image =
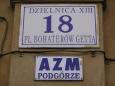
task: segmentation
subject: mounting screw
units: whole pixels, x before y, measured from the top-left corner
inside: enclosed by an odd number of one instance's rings
[[[96,52],[94,51],[91,52],[92,57],[96,57]]]
[[[19,57],[23,57],[24,54],[22,53],[20,53]]]

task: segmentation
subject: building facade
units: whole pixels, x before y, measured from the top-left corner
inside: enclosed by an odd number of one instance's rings
[[[71,85],[80,86],[115,86],[115,81],[114,83],[115,76],[114,71],[115,73],[115,55],[114,51],[115,49],[114,45],[115,41],[115,28],[114,30],[115,19],[114,15],[115,15],[114,5],[115,1],[113,0],[106,0],[108,1],[100,0],[70,0],[72,1],[66,0],[61,0],[57,1],[49,0],[39,0],[41,1],[35,0],[23,0],[25,1],[19,0],[1,0],[0,3],[0,86],[39,86],[37,85],[44,86],[55,86],[53,85],[59,86],[57,85],[64,86],[73,86]],[[99,27],[99,33],[95,33],[99,35],[99,48],[95,47],[87,48],[89,47],[83,48],[55,48],[52,49],[48,48],[20,48],[19,45],[19,37],[20,27],[21,5],[22,3],[29,4],[54,4],[58,3],[67,4],[94,4],[97,6],[98,14],[98,20],[97,24]],[[42,80],[38,81],[34,79],[35,71],[35,67],[36,63],[35,62],[35,57],[38,56],[81,56],[83,59],[83,80],[78,81],[72,80],[67,80],[69,81],[63,80]]]

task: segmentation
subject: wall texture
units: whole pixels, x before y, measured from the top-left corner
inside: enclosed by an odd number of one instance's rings
[[[11,50],[11,37],[12,39],[11,35],[12,37],[11,33],[12,35],[13,21],[13,11],[10,6],[9,1],[10,0],[0,0],[0,16],[2,16],[6,18],[9,24],[9,27],[6,39],[5,38],[5,43],[4,52],[7,52]],[[2,58],[0,58],[0,86],[8,86],[9,84],[9,76],[10,62],[10,56],[9,55]],[[0,46],[1,44],[2,36],[5,29],[5,25],[6,25],[4,21],[2,22],[1,20],[0,25]]]
[[[71,86],[73,85],[78,86],[115,86],[115,81],[114,83],[115,75],[115,62],[108,62],[108,64],[105,64],[104,61],[104,57],[102,53],[96,53],[96,55],[94,58],[89,52],[88,54],[71,52],[59,51],[55,52],[39,54],[33,54],[25,53],[27,54],[21,53],[16,53],[4,56],[5,57],[0,58],[0,86],[39,86],[37,85],[44,86],[51,86],[55,85],[66,86],[64,85]],[[69,82],[63,81],[34,81],[34,76],[35,60],[35,56],[37,55],[65,55],[70,56],[68,55],[73,55],[77,56],[78,55],[82,55],[84,59],[84,80],[82,81],[67,81]],[[4,16],[8,21],[9,25],[8,33],[5,42],[4,53],[13,50],[20,50],[16,47],[18,47],[18,38],[17,38],[19,30],[19,13],[20,13],[18,9],[18,11],[15,11],[15,9],[12,9],[10,5],[9,0],[0,0],[0,16]],[[101,31],[104,35],[103,34],[104,42],[104,48],[106,52],[107,58],[110,58],[115,59],[115,52],[114,54],[115,48],[114,46],[115,42],[115,28],[114,30],[115,23],[115,19],[114,14],[115,16],[115,9],[114,11],[115,5],[115,0],[108,0],[107,3],[107,8],[103,13],[103,32],[101,29]],[[4,21],[0,21],[0,45],[1,43],[2,37],[5,27],[5,23]],[[14,16],[16,16],[17,16],[14,20]],[[16,10],[18,6],[19,8],[19,5],[17,5]],[[102,49],[100,50],[103,50],[103,46]]]
[[[115,48],[115,15],[114,17],[115,13],[115,9],[114,11],[115,5],[115,1],[113,0],[107,0],[107,8],[103,14],[104,14],[103,20],[104,22],[104,29],[103,27],[104,35],[104,43],[105,47],[104,45],[106,53],[108,58],[115,59],[115,52],[114,54]],[[114,83],[115,77],[115,61],[113,62],[109,62],[108,66],[107,64],[106,67],[106,72],[105,70],[106,74],[106,85],[109,86],[115,86],[115,81]]]

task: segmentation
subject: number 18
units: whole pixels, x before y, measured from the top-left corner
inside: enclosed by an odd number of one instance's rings
[[[59,31],[65,33],[71,32],[73,28],[73,25],[71,24],[72,18],[68,15],[64,15],[60,17],[59,20],[61,23],[58,27]],[[52,16],[51,15],[47,17],[44,17],[44,20],[45,18],[47,23],[46,24],[46,29],[45,33],[53,33],[51,26],[52,26],[52,20],[51,22]],[[63,25],[69,26],[68,27],[68,29],[67,30],[63,30]],[[69,19],[67,20],[63,19],[65,18]]]

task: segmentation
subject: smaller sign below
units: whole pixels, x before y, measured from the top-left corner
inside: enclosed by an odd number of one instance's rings
[[[83,80],[83,59],[81,57],[77,56],[36,56],[36,60],[35,75],[35,80]]]

